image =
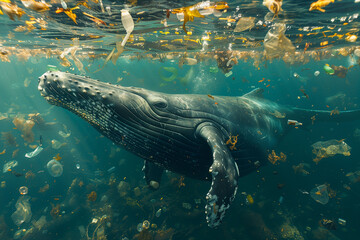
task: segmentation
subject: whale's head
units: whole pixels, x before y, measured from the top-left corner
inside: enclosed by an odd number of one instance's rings
[[[51,104],[59,106],[68,110],[76,114],[87,121],[102,133],[116,143],[124,145],[128,148],[137,144],[145,144],[139,139],[146,139],[150,142],[157,142],[157,144],[170,141],[180,141],[186,139],[195,141],[194,132],[197,125],[201,123],[201,117],[195,116],[193,112],[189,111],[189,102],[180,97],[147,90],[141,88],[125,87],[103,82],[86,77],[58,71],[50,71],[43,74],[39,79],[38,89],[43,97]]]

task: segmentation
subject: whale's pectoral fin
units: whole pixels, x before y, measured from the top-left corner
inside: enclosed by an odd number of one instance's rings
[[[212,151],[213,159],[213,163],[209,170],[212,176],[212,182],[211,187],[206,197],[207,201],[206,208],[205,206],[206,217],[209,227],[215,227],[220,224],[225,214],[225,211],[229,208],[230,204],[234,199],[237,189],[237,182],[239,175],[239,170],[228,148],[225,143],[223,135],[216,127],[210,125],[206,125],[198,128],[198,133],[202,138],[206,140]]]
[[[143,169],[145,177],[145,179],[147,183],[151,188],[156,189],[159,187],[161,180],[163,169],[162,167],[148,161],[145,161],[144,164]]]

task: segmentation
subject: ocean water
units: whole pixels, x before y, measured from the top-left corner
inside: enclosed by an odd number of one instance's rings
[[[5,166],[0,175],[0,239],[7,239],[192,239],[357,239],[359,234],[360,166],[359,162],[360,120],[356,117],[350,121],[335,121],[331,119],[344,111],[360,109],[359,57],[360,49],[357,38],[359,32],[358,9],[360,5],[352,0],[337,1],[324,6],[325,12],[308,10],[312,1],[282,1],[282,11],[275,15],[260,1],[231,1],[214,4],[205,1],[202,8],[194,1],[102,1],[104,12],[99,1],[51,1],[51,7],[41,12],[29,9],[20,1],[11,1],[26,12],[19,19],[16,15],[13,22],[6,14],[7,1],[0,0],[0,8],[5,15],[0,15],[0,166]],[[170,94],[202,94],[211,97],[224,96],[241,96],[257,88],[264,88],[264,98],[288,107],[328,111],[329,121],[319,121],[315,118],[310,126],[295,126],[275,146],[265,149],[267,165],[239,179],[237,194],[219,227],[213,229],[207,226],[205,215],[206,194],[210,187],[210,182],[197,180],[168,171],[163,174],[160,187],[156,192],[147,186],[142,169],[144,161],[106,138],[82,119],[67,110],[49,104],[38,92],[38,77],[51,69],[88,76],[108,83],[137,87]],[[111,57],[122,48],[117,48],[127,32],[121,19],[121,9],[128,10],[134,22],[134,28],[119,57]],[[187,6],[194,6],[204,17],[196,17],[182,26],[181,15]],[[73,8],[80,2],[79,7],[72,10],[77,16],[76,23],[63,12],[55,13],[60,8]],[[251,22],[243,25],[243,31],[234,31],[237,23],[245,19]],[[42,152],[32,158],[24,157],[41,145]],[[323,147],[319,156],[313,146],[316,142]],[[48,163],[52,160],[59,163],[49,170]],[[279,157],[274,160],[272,151]],[[268,39],[271,34],[276,37]]]

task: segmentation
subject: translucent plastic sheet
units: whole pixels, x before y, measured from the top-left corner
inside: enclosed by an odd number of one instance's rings
[[[27,224],[30,220],[32,216],[31,207],[29,202],[30,198],[29,196],[21,196],[16,203],[15,208],[16,206],[16,210],[11,216],[12,219],[17,226],[19,226],[23,223],[26,222]]]
[[[317,202],[323,204],[323,205],[328,203],[329,199],[329,195],[327,190],[327,186],[324,184],[322,185],[321,185],[312,189],[310,192],[310,196]]]
[[[54,160],[50,160],[47,164],[47,168],[50,175],[54,177],[58,177],[62,175],[63,171],[63,166],[57,161],[53,159]]]
[[[282,23],[275,23],[265,36],[264,41],[265,55],[266,53],[267,58],[271,59],[284,56],[285,53],[294,54],[295,52],[295,48],[291,41],[285,35],[286,25]]]
[[[325,141],[321,141],[317,142],[312,145],[313,149],[312,151],[316,156],[316,157],[313,161],[317,163],[322,159],[324,158],[331,157],[337,154],[341,154],[345,156],[350,156],[350,153],[351,147],[348,145],[342,140],[339,140],[333,139],[331,140]]]

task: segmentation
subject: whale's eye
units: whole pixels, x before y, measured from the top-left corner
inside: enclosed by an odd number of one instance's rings
[[[161,109],[163,109],[167,107],[168,105],[166,99],[163,98],[155,95],[149,95],[147,99],[149,103],[150,104],[155,107]]]
[[[167,103],[165,101],[161,101],[161,102],[154,103],[154,106],[158,108],[166,108],[167,107]]]

